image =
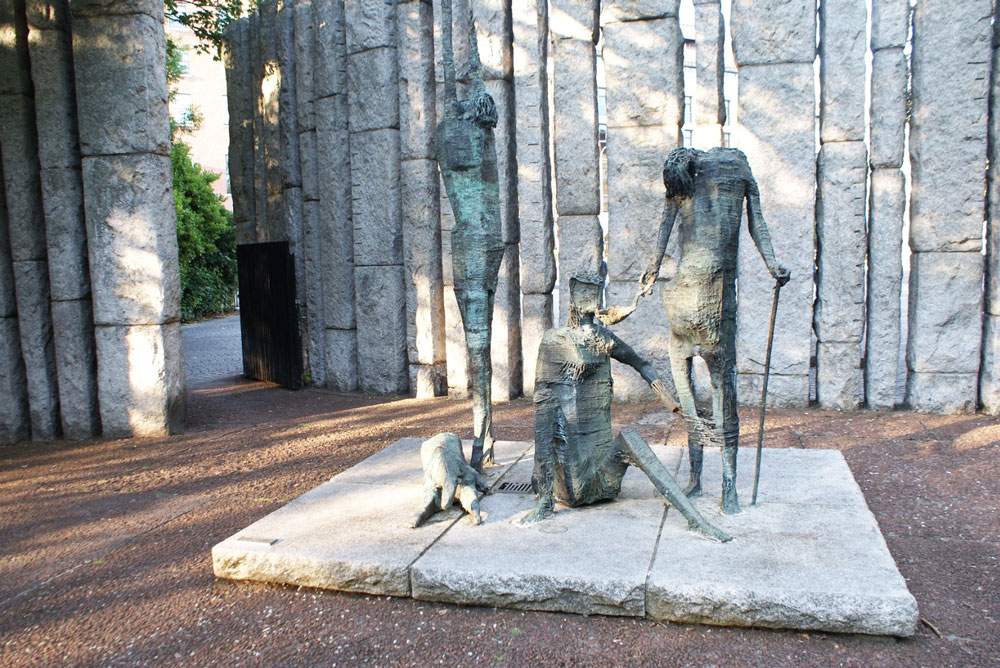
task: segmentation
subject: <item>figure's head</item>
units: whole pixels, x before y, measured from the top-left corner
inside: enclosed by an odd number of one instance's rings
[[[482,127],[496,128],[498,122],[498,111],[494,100],[491,95],[484,90],[481,90],[470,100],[473,114],[473,120]]]
[[[667,198],[688,197],[693,194],[696,149],[680,147],[672,150],[665,161],[663,171],[663,179],[666,190]]]
[[[569,323],[573,325],[578,324],[581,316],[587,314],[593,315],[597,313],[600,307],[600,299],[602,287],[602,280],[599,274],[587,272],[577,272],[570,277],[570,304]]]

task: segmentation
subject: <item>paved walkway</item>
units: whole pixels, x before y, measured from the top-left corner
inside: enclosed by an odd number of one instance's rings
[[[918,604],[921,622],[914,637],[904,640],[847,635],[714,627],[634,619],[456,606],[421,601],[218,580],[212,575],[211,546],[398,439],[450,430],[469,438],[471,403],[446,400],[385,400],[312,389],[293,392],[265,383],[234,378],[192,385],[188,399],[188,433],[167,438],[19,444],[0,448],[0,666],[239,665],[444,665],[927,666],[1000,666],[1000,420],[991,417],[769,409],[766,440],[769,447],[841,449]],[[642,420],[658,409],[648,404],[613,407],[615,429],[635,425],[649,442],[683,446],[687,438],[680,420]],[[495,426],[498,439],[531,439],[532,404],[524,399],[497,406]],[[752,457],[757,421],[754,409],[742,409],[741,458]]]
[[[187,384],[192,385],[241,375],[243,370],[239,315],[213,319],[182,325],[182,340]]]

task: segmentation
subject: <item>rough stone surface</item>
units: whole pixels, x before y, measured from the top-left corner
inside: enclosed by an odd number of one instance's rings
[[[553,326],[553,299],[551,294],[524,294],[521,299],[522,327],[521,335],[523,367],[523,390],[525,394],[533,393],[538,350],[544,332]]]
[[[368,130],[375,130],[387,128],[400,128],[397,48],[384,47],[350,55],[347,59],[347,76],[349,96],[350,122],[352,133]]]
[[[516,243],[506,245],[500,270],[495,298],[491,339],[492,383],[492,401],[508,401],[520,395],[522,390],[521,312],[518,273],[518,256]]]
[[[675,395],[668,352],[670,327],[665,314],[663,295],[659,283],[652,295],[642,298],[636,311],[628,318],[613,327],[614,333],[652,365],[669,391]],[[649,386],[633,368],[612,360],[612,369],[615,399],[621,401],[641,401],[656,400],[655,395]],[[612,281],[608,283],[606,290],[607,306],[625,306],[631,303],[638,289],[638,281]]]
[[[319,209],[317,201],[305,201],[303,205],[304,230],[303,243],[305,252],[304,259],[305,322],[306,328],[304,337],[308,343],[308,362],[312,383],[321,387],[326,385],[325,338],[325,301],[323,277],[324,263],[321,232],[319,228]]]
[[[340,391],[353,391],[358,389],[357,331],[353,329],[336,329],[328,328],[325,332],[326,341],[325,356],[327,366],[326,379],[328,388]]]
[[[163,324],[179,318],[180,291],[174,199],[172,189],[172,171],[169,157],[149,154],[83,158],[83,175],[95,324],[121,325]]]
[[[50,280],[50,293],[53,300],[75,300],[88,297],[91,290],[81,168],[77,167],[42,169],[41,174],[41,189],[46,231],[47,255]]]
[[[979,393],[983,411],[991,415],[1000,414],[1000,316],[986,314],[984,327],[982,364],[980,374]]]
[[[868,406],[874,409],[889,410],[895,405],[900,339],[900,297],[902,274],[901,252],[903,219],[905,203],[904,178],[899,169],[874,169],[871,173],[868,251],[867,344],[865,381]]]
[[[396,43],[396,26],[394,8],[394,3],[383,0],[352,0],[345,3],[346,39],[348,53],[353,54],[381,47],[394,47]]]
[[[444,293],[446,332],[446,366],[449,397],[457,400],[470,398],[471,379],[468,370],[468,356],[460,312],[452,283],[446,283]]]
[[[498,180],[500,187],[500,211],[502,240],[507,244],[518,244],[520,237],[517,193],[518,169],[515,124],[514,92],[513,84],[504,80],[490,80],[485,82],[485,87],[496,103],[499,121],[494,133],[497,160]]]
[[[872,3],[871,30],[871,49],[876,50],[892,47],[903,47],[906,43],[909,31],[910,5],[909,0],[883,0]]]
[[[354,256],[356,265],[401,265],[403,261],[402,243],[401,206],[399,183],[399,131],[394,128],[361,133],[351,132],[351,153],[352,212],[354,235]]]
[[[33,99],[23,95],[0,95],[0,153],[2,157],[4,182],[10,234],[9,239],[12,261],[44,260],[46,256],[45,224],[41,200],[40,181]]]
[[[170,150],[165,63],[165,42],[161,9],[156,17],[146,14],[77,18],[73,24],[73,53],[81,150],[85,156],[123,154],[141,152],[168,155]]]
[[[817,348],[817,398],[819,405],[823,408],[841,410],[854,410],[858,408],[863,397],[863,375],[861,367],[862,350],[859,342],[819,342]]]
[[[5,188],[0,185],[0,318],[5,318],[16,316],[17,308],[13,268],[10,252],[10,232],[6,206]],[[0,184],[3,184],[2,163],[0,161]]]
[[[564,39],[568,38],[596,43],[597,35],[599,4],[596,0],[554,0],[550,2],[549,13],[549,28],[554,38],[559,39]]]
[[[597,135],[596,76],[593,42],[574,39],[559,39],[552,42],[554,121],[556,195],[556,209],[559,216],[588,214],[595,215],[600,212],[599,167]]]
[[[408,522],[421,504],[420,438],[404,438],[227,539],[213,548],[213,565],[218,576],[486,606],[649,617],[664,620],[900,635],[913,634],[918,611],[856,483],[838,450],[765,449],[759,504],[736,516],[721,516],[709,494],[695,502],[702,512],[737,537],[724,545],[693,536],[680,515],[670,510],[639,470],[629,470],[616,501],[578,509],[558,508],[554,517],[527,527],[516,522],[535,505],[531,493],[499,491],[501,484],[529,482],[533,455],[528,443],[497,441],[498,465],[487,469],[486,478],[495,491],[482,499],[483,525],[473,526],[456,508],[437,515],[424,527],[409,530]],[[652,446],[669,471],[685,472],[681,447]],[[707,449],[704,481],[718,486],[722,460],[716,447]],[[738,485],[747,499],[752,482],[753,457],[744,456]],[[618,536],[613,545],[594,540],[595,534]]]
[[[511,0],[477,0],[474,4],[474,11],[477,29],[477,38],[483,78],[487,81],[492,80],[512,81],[513,61]],[[454,3],[453,11],[462,6]]]
[[[820,4],[820,76],[821,82],[820,121],[822,142],[841,141],[862,141],[865,134],[865,91],[867,40],[867,10],[864,3],[854,2],[828,2]]]
[[[447,395],[447,373],[446,364],[442,362],[435,364],[409,364],[409,381],[411,394],[418,399],[425,399]]]
[[[185,411],[185,385],[180,323],[171,323],[163,325],[109,326],[97,325],[95,333],[98,362],[98,380],[100,411],[103,435],[108,438],[119,438],[161,436],[182,431]]]
[[[306,132],[315,128],[315,118],[311,102],[315,97],[313,85],[314,71],[315,36],[315,21],[313,15],[313,0],[295,0],[292,6],[294,33],[295,85],[296,102],[298,113],[298,133]]]
[[[42,167],[70,167],[79,165],[80,152],[77,126],[71,38],[66,20],[66,5],[62,3],[34,2],[27,3],[36,9],[41,9],[40,5],[47,5],[50,11],[45,13],[57,20],[51,28],[32,27],[29,42],[31,61],[31,73],[36,103],[36,122],[38,130],[38,151]],[[50,23],[43,20],[42,11],[28,12],[37,17],[40,23]]]
[[[815,105],[813,65],[809,63],[740,67],[740,111],[735,145],[746,153],[759,186],[762,208],[778,262],[790,270],[791,280],[781,291],[772,356],[772,374],[801,376],[802,381],[776,383],[772,375],[769,393],[783,405],[805,405],[808,400],[808,372],[813,301],[815,192],[814,109]],[[774,282],[745,228],[740,238],[737,369],[740,374],[762,374]],[[786,395],[781,393],[793,390],[804,390],[802,394]]]
[[[337,94],[346,93],[346,27],[344,21],[345,6],[341,2],[313,2],[313,10],[315,38],[314,44],[313,83],[315,100]]]
[[[747,65],[787,63],[813,63],[816,53],[815,37],[816,31],[816,4],[808,0],[733,0],[731,12],[731,28],[733,48],[737,64],[741,67]]]
[[[652,259],[657,247],[658,232],[664,205],[663,165],[670,147],[678,145],[680,134],[679,125],[668,125],[609,129],[607,149],[608,171],[608,268],[611,281],[637,281]]]
[[[909,316],[909,335],[907,353],[908,370],[918,373],[978,374],[982,331],[982,304],[983,256],[978,252],[961,253],[913,253],[910,264]]]
[[[77,439],[89,438],[99,435],[101,430],[98,401],[97,370],[93,320],[90,300],[54,301],[51,306],[58,382],[58,391],[62,432],[64,438]]]
[[[775,374],[773,366],[768,382],[767,406],[791,408],[807,406],[809,391],[809,375],[797,374]],[[739,372],[737,378],[737,393],[739,405],[760,406],[762,393],[763,373],[757,373]],[[765,351],[763,347],[759,354],[762,365]]]
[[[873,55],[872,70],[870,163],[875,167],[898,167],[902,164],[904,147],[904,133],[907,109],[907,70],[906,57],[902,48],[893,48],[876,51]]]
[[[814,325],[818,339],[822,342],[858,342],[862,338],[865,314],[866,228],[866,196],[867,159],[865,144],[859,141],[824,143],[819,156],[816,226],[817,243],[820,249],[818,256],[817,298]]]
[[[404,253],[407,278],[407,324],[412,327],[413,339],[410,349],[410,363],[431,364],[444,361],[444,308],[441,248],[439,180],[437,164],[433,159],[405,160],[401,166]]]
[[[568,314],[569,292],[569,281],[572,274],[579,271],[599,273],[603,262],[603,239],[601,226],[596,215],[577,215],[575,216],[560,216],[558,220],[559,236],[559,250],[558,257],[560,282],[559,315],[558,320],[559,324],[565,323]]]
[[[252,70],[250,47],[250,19],[244,17],[234,22],[228,30],[224,61],[226,70],[230,144],[228,163],[234,215],[237,225],[249,223],[255,219],[255,204],[253,192],[254,141],[253,132],[253,110],[256,100],[252,91]]]
[[[601,10],[602,23],[606,25],[619,22],[636,22],[646,20],[652,20],[669,17],[673,18],[679,15],[680,0],[616,0],[608,3],[602,3]]]
[[[547,4],[538,0],[515,0],[512,4],[514,40],[513,62],[516,111],[517,182],[520,243],[519,251],[521,288],[523,293],[539,295],[550,293],[555,284],[554,229],[551,176],[552,168],[549,146],[550,139],[547,72],[545,65],[548,53]],[[530,374],[525,367],[525,388],[533,379],[533,370]],[[523,347],[526,364],[528,347]]]
[[[2,317],[0,321],[0,443],[11,444],[29,438],[31,431],[25,370],[21,351],[17,317]]]
[[[982,244],[983,201],[984,183],[973,175],[984,174],[986,159],[984,138],[987,134],[988,90],[991,35],[991,3],[987,0],[969,0],[958,5],[942,0],[923,0],[915,7],[912,64],[912,100],[911,129],[909,141],[912,175],[910,242],[913,251],[978,251]]]
[[[731,543],[721,544],[689,539],[685,520],[677,513],[668,511],[647,585],[647,615],[660,620],[907,636],[914,634],[918,616],[917,605],[886,546],[879,528],[840,452],[829,450],[764,449],[762,460],[761,483],[757,506],[749,506],[755,460],[748,451],[740,458],[737,485],[745,505],[742,515],[722,515],[711,493],[694,502],[708,519],[735,537]],[[703,481],[707,489],[717,489],[721,482],[721,459],[717,450],[706,451]]]
[[[58,386],[49,296],[49,283],[46,261],[17,261],[13,262],[18,310],[17,318],[20,334],[21,348],[26,374],[30,411],[32,438],[36,440],[51,440],[60,436]]]
[[[706,134],[726,122],[724,98],[725,46],[726,28],[719,1],[695,2],[696,56],[696,81],[693,102],[694,121],[696,124],[695,135]],[[705,150],[720,145],[721,135],[701,145],[696,141],[695,147]],[[713,132],[721,132],[721,126]]]
[[[434,159],[433,140],[435,121],[435,99],[433,20],[430,4],[417,0],[397,4],[397,26],[399,38],[398,52],[399,62],[399,117],[401,137],[401,159]]]
[[[162,24],[162,5],[154,0],[70,0],[70,5],[74,16],[87,17],[109,15],[121,15],[144,14],[154,17],[159,17]]]
[[[923,373],[910,371],[907,376],[906,393],[907,404],[911,410],[923,413],[940,414],[949,414],[972,413],[976,408],[976,401],[979,379],[979,373],[961,374],[939,373]]]
[[[406,302],[403,271],[403,266],[394,266],[359,266],[355,268],[355,281],[357,312],[358,368],[359,387],[363,392],[375,394],[396,394],[408,392],[408,361],[406,351]]]
[[[606,70],[607,94],[607,124],[610,137],[617,128],[640,126],[679,126],[683,121],[684,91],[682,57],[684,39],[676,16],[669,18],[610,24],[605,27],[603,57]]]

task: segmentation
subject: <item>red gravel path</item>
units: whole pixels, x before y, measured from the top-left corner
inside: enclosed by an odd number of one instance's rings
[[[554,665],[979,666],[1000,664],[1000,420],[979,416],[942,417],[899,413],[834,413],[811,410],[768,412],[769,446],[842,448],[918,604],[923,621],[916,636],[907,640],[656,623],[640,620],[458,607],[398,599],[215,580],[209,550],[217,542],[399,438],[453,430],[468,438],[468,402],[371,399],[316,390],[294,392],[237,378],[190,390],[188,434],[164,439],[39,443],[0,447],[0,665],[350,665],[362,663],[381,665]],[[521,400],[498,407],[496,427],[499,438],[530,440],[531,406]],[[615,421],[624,426],[655,410],[652,405],[616,406]],[[643,429],[647,438],[682,445],[684,431],[677,423],[667,430]],[[752,410],[743,410],[743,446],[753,447],[757,420]]]

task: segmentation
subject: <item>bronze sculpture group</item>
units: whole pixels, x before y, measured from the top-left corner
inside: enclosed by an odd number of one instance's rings
[[[767,226],[762,215],[758,188],[745,155],[737,149],[717,148],[707,151],[678,147],[670,152],[663,168],[665,199],[657,246],[630,307],[599,310],[602,277],[584,273],[571,277],[569,323],[545,332],[538,352],[534,396],[534,471],[531,482],[539,503],[521,522],[531,524],[552,515],[555,501],[573,507],[616,498],[628,465],[639,467],[664,497],[687,519],[690,528],[721,542],[731,538],[705,520],[688,499],[700,495],[704,445],[708,442],[721,444],[723,476],[721,503],[723,514],[741,513],[736,487],[736,467],[739,432],[736,390],[736,272],[740,223],[744,206],[750,234],[777,288],[789,280],[789,272],[776,262]],[[472,378],[475,436],[470,463],[466,463],[457,435],[440,434],[423,445],[426,505],[414,522],[415,527],[457,498],[479,524],[479,498],[487,489],[479,474],[492,460],[492,434],[490,343],[493,300],[503,248],[500,230],[497,166],[492,130],[497,122],[496,105],[485,89],[480,72],[474,22],[470,6],[470,60],[468,96],[460,101],[457,96],[451,30],[451,0],[442,0],[445,91],[444,115],[435,136],[438,163],[455,219],[452,241],[455,291],[462,317]],[[612,436],[610,410],[613,395],[610,360],[615,359],[635,369],[670,409],[678,410],[650,364],[607,328],[632,314],[640,297],[652,293],[669,239],[676,233],[681,251],[677,273],[663,299],[670,329],[669,352],[671,372],[688,434],[691,478],[682,491],[647,444],[634,429]],[[691,383],[692,357],[701,355],[709,369],[712,391],[711,420],[699,415]]]

